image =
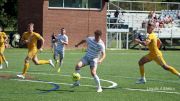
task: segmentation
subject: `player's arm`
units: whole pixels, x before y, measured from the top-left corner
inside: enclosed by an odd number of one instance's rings
[[[103,52],[101,52],[101,57],[98,62],[100,65],[104,59],[105,59],[106,55],[105,51]]]
[[[21,38],[20,43],[23,45],[28,43],[28,40],[25,39],[25,34],[24,32]]]
[[[80,45],[87,42],[85,41],[87,40],[81,40],[80,42],[75,45],[75,47],[78,47]]]
[[[44,45],[45,40],[43,39],[45,38],[41,37],[39,39],[41,42],[41,47],[40,45],[39,50],[43,50],[42,49]]]
[[[144,46],[148,46],[146,45],[150,44],[151,40],[150,39],[146,39],[146,41],[142,41],[138,39],[135,39],[135,43],[136,42],[143,45]]]
[[[68,45],[68,37],[67,40],[63,41],[61,39],[62,44],[67,45]]]

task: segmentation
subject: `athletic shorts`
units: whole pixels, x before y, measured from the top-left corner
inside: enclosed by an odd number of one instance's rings
[[[37,56],[37,50],[32,50],[28,51],[28,58],[32,59],[33,58],[36,56]]]
[[[60,50],[55,50],[54,53],[55,59],[58,59],[58,56],[60,56],[60,58],[64,58],[64,51]]]
[[[0,48],[0,53],[3,54],[5,49],[4,45],[3,47],[2,45]]]
[[[92,67],[97,68],[98,64],[98,58],[90,58],[86,56],[84,56],[81,60],[84,65],[84,66],[89,65],[90,65],[90,68],[94,68]]]
[[[157,56],[153,56],[149,54],[144,57],[146,57],[150,60],[152,61],[152,60],[156,62],[158,65],[162,66],[166,64],[166,63],[162,55]]]

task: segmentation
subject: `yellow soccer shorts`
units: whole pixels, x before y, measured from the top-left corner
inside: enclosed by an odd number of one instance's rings
[[[33,59],[36,55],[37,57],[37,50],[30,50],[29,52],[28,50],[28,55],[26,56],[30,59]]]
[[[148,53],[145,57],[152,61],[152,60],[156,62],[158,65],[162,66],[166,64],[166,63],[162,55],[153,56],[149,54]]]

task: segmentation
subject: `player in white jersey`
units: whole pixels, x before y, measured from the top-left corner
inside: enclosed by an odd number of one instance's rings
[[[85,40],[83,40],[74,46],[77,47],[81,44],[82,44],[86,42],[88,46],[87,47],[87,51],[85,55],[78,63],[75,68],[75,72],[78,73],[80,73],[80,69],[85,66],[88,65],[90,65],[90,68],[91,74],[93,77],[97,85],[97,92],[102,92],[102,88],[100,84],[100,80],[97,74],[96,75],[97,65],[99,64],[104,60],[106,56],[105,51],[105,47],[104,43],[101,39],[102,32],[100,30],[96,30],[94,33],[94,37],[89,37]],[[76,86],[79,86],[81,82],[77,81],[72,85]]]
[[[60,68],[62,65],[63,60],[64,56],[65,45],[68,45],[68,35],[67,37],[65,28],[61,28],[61,33],[58,34],[56,38],[56,40],[57,46],[55,47],[54,54],[54,58],[56,62],[56,67],[59,62],[59,64],[58,72],[60,72]]]

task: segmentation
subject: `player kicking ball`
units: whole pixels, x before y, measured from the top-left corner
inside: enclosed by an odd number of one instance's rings
[[[97,92],[102,92],[102,88],[100,82],[100,80],[96,72],[98,64],[101,64],[103,60],[104,60],[106,55],[105,52],[105,47],[104,43],[101,39],[102,33],[100,30],[96,30],[94,33],[94,37],[87,37],[87,39],[86,40],[82,40],[82,41],[75,45],[75,47],[77,47],[82,44],[86,42],[87,44],[87,51],[85,55],[77,64],[75,68],[75,72],[78,73],[80,73],[80,69],[85,66],[88,65],[90,65],[90,70],[91,74],[93,77],[96,83],[97,87]],[[80,84],[79,80],[78,80],[72,85],[75,86],[79,86]]]
[[[139,39],[135,39],[136,42],[148,47],[149,51],[150,51],[149,54],[146,55],[142,57],[139,61],[139,66],[141,77],[136,83],[139,84],[144,84],[146,81],[144,69],[144,64],[145,64],[152,61],[152,60],[156,62],[159,65],[165,70],[169,71],[174,74],[178,76],[179,77],[180,77],[180,73],[173,67],[167,64],[164,59],[162,53],[159,49],[159,47],[158,49],[160,41],[159,40],[153,31],[155,27],[154,23],[150,21],[148,23],[147,29],[147,33],[149,33],[149,34],[146,40],[144,41],[140,41]]]
[[[28,51],[27,57],[25,58],[24,62],[24,66],[23,73],[16,76],[23,79],[25,79],[26,73],[29,67],[29,64],[30,60],[34,60],[33,61],[36,65],[49,64],[53,67],[54,67],[54,65],[52,61],[53,60],[38,60],[37,53],[38,53],[37,44],[38,39],[41,43],[41,46],[39,47],[39,51],[42,51],[42,48],[44,44],[44,40],[40,34],[35,32],[33,32],[34,28],[34,24],[33,23],[29,23],[28,26],[27,30],[29,31],[23,33],[21,40],[22,43],[27,45]]]
[[[55,46],[54,54],[54,58],[56,62],[56,66],[57,66],[59,62],[59,67],[58,65],[59,69],[58,67],[58,72],[60,72],[61,68],[60,68],[62,65],[64,57],[65,45],[68,45],[68,35],[67,37],[65,28],[61,28],[61,33],[58,34],[55,40],[55,41],[57,44],[56,48]],[[59,56],[59,60],[58,58]]]

